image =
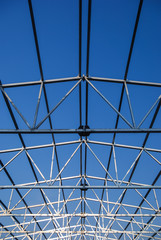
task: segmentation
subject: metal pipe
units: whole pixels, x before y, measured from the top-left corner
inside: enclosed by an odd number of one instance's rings
[[[67,214],[58,214],[60,213],[52,214],[41,213],[37,214],[38,213],[33,214],[29,214],[13,213],[2,213],[4,214],[0,214],[0,217],[6,217],[10,216],[21,217],[27,216],[25,217],[51,217],[51,216],[55,218],[70,217],[96,217],[98,216],[102,218],[104,217],[106,218],[110,217],[114,217],[116,215],[111,213],[103,214],[98,214],[92,213],[94,214],[88,213],[83,213]],[[128,213],[130,214],[117,214],[117,217],[154,217],[157,215],[155,214],[134,214]],[[158,212],[157,217],[161,217],[161,213],[159,213]]]
[[[40,80],[38,81],[22,82],[17,83],[13,83],[3,84],[1,85],[3,89],[8,88],[21,87],[26,86],[41,85],[42,83],[42,81]],[[82,78],[78,76],[76,77],[63,78],[53,79],[48,79],[43,81],[44,85],[45,84],[59,83],[62,82],[77,81],[81,79]]]
[[[0,188],[1,190],[8,189],[79,189],[83,191],[85,191],[89,189],[111,189],[115,190],[124,189],[161,189],[161,187],[160,185],[156,186],[150,185],[140,186],[132,186],[128,185],[124,186],[117,185],[113,186],[94,186],[89,186],[85,185],[81,186],[71,186],[59,185],[61,186],[55,185],[54,187],[54,185],[42,186],[38,185],[34,186],[15,185],[1,185]]]
[[[30,129],[32,130],[26,129],[0,129],[0,134],[54,134],[87,134],[96,133],[94,134],[101,133],[139,133],[161,133],[161,128],[154,128],[146,129],[148,128],[140,129],[135,128],[131,129]]]
[[[126,84],[139,85],[154,87],[161,87],[161,83],[153,82],[139,81],[131,80],[127,80],[126,79]],[[92,76],[94,77],[87,77],[88,80],[92,81],[105,82],[109,82],[123,84],[125,81],[124,79],[118,79],[106,78],[96,77]]]

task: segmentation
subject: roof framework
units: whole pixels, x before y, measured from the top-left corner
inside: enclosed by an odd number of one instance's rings
[[[127,79],[143,5],[143,0],[139,1],[130,45],[123,79],[91,76],[89,72],[91,43],[92,5],[95,1],[89,0],[86,23],[87,30],[86,47],[86,61],[82,60],[83,54],[82,17],[84,9],[82,0],[78,0],[78,76],[70,77],[46,79],[44,75],[41,51],[32,2],[28,0],[28,5],[41,80],[12,83],[1,82],[1,94],[5,108],[11,121],[11,127],[6,128],[2,125],[0,132],[2,140],[4,136],[11,138],[17,137],[18,144],[9,144],[0,149],[0,172],[2,179],[0,186],[1,197],[0,204],[0,229],[1,239],[83,239],[99,239],[125,239],[161,239],[161,162],[160,158],[161,150],[156,143],[160,137],[161,129],[159,124],[161,99],[157,94],[161,86],[160,82],[139,81]],[[38,87],[39,91],[34,114],[32,126],[10,96],[10,89],[16,94],[17,89],[28,89]],[[53,115],[66,102],[71,95],[76,92],[74,101],[77,101],[78,126],[75,128],[75,121],[71,124],[72,128],[55,128]],[[138,124],[135,115],[130,94],[130,88],[145,88],[156,93],[155,101],[151,101],[151,106]],[[112,127],[107,124],[103,125],[96,124],[96,127],[91,127],[90,106],[92,95],[97,95],[104,105],[108,107],[114,117]],[[64,85],[69,84],[70,88],[56,104],[49,95],[49,88],[57,84]],[[119,86],[119,99],[117,108],[108,98],[108,94],[100,90],[102,82],[105,88]],[[155,135],[154,142],[151,147],[147,142]],[[23,172],[24,178],[17,180],[18,172]],[[41,101],[44,101],[43,110],[45,114],[41,114]],[[150,177],[144,182],[143,174]],[[32,140],[36,135],[36,140],[34,145]],[[23,164],[15,164],[21,160]],[[123,102],[126,97],[127,105]],[[45,139],[40,143],[39,138]],[[124,141],[128,135],[128,142]],[[83,65],[85,61],[85,73]]]

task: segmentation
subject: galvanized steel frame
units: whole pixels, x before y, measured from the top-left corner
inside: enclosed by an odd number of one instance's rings
[[[161,207],[158,203],[158,198],[154,189],[161,189],[161,186],[156,184],[161,174],[160,170],[151,185],[133,182],[131,181],[138,164],[140,158],[143,152],[149,155],[156,163],[160,168],[161,162],[153,156],[153,152],[161,153],[161,149],[149,148],[145,146],[150,134],[156,133],[161,133],[161,128],[157,129],[153,128],[157,116],[160,109],[161,101],[160,95],[154,103],[138,126],[136,126],[129,95],[128,94],[128,85],[146,86],[156,88],[160,88],[161,84],[156,82],[147,82],[127,80],[129,67],[143,3],[143,0],[140,0],[128,58],[124,75],[124,79],[117,79],[93,77],[89,76],[91,26],[92,0],[88,0],[87,46],[86,71],[86,75],[82,75],[82,0],[79,0],[79,49],[78,53],[79,63],[78,67],[79,71],[78,76],[69,78],[52,79],[46,80],[44,77],[39,46],[33,9],[31,0],[28,0],[32,26],[34,37],[38,63],[41,77],[40,81],[5,84],[1,83],[0,89],[14,125],[15,129],[0,129],[0,134],[16,134],[19,138],[23,148],[0,150],[0,153],[7,153],[14,152],[17,154],[5,164],[0,160],[1,167],[0,170],[4,172],[12,185],[0,185],[0,191],[11,189],[11,202],[13,191],[18,194],[19,200],[12,209],[9,208],[10,202],[7,207],[4,202],[0,201],[1,206],[0,215],[1,219],[9,217],[15,222],[11,225],[4,225],[2,219],[1,228],[1,233],[6,234],[4,239],[91,239],[161,239],[161,225],[153,224],[154,219],[161,217]],[[88,109],[89,87],[92,87],[97,94],[115,111],[117,115],[114,129],[90,129],[88,126]],[[77,86],[79,89],[79,125],[77,129],[54,129],[52,124],[51,115]],[[31,127],[5,91],[8,88],[14,88],[39,85],[40,89],[33,125]],[[113,179],[109,172],[112,155],[117,147],[138,150],[139,152],[133,164],[128,171],[132,170],[130,175],[128,181]],[[45,179],[43,174],[29,154],[30,149],[53,148],[55,153],[58,173],[57,178]],[[16,185],[7,168],[7,166],[23,151],[26,155],[35,181],[30,183]],[[46,89],[46,84],[62,83],[71,81],[74,85],[53,109],[49,108],[48,96]],[[122,84],[121,93],[118,110],[106,98],[93,84],[95,81],[100,82],[111,82],[115,84]],[[132,134],[145,133],[144,141],[141,146],[135,146],[119,144],[115,143],[116,134],[123,134],[121,133]],[[26,146],[24,139],[23,134],[50,134],[52,137],[52,144],[33,146]],[[105,175],[101,178],[87,175],[87,150],[91,153],[105,171]],[[76,176],[62,177],[63,171],[77,151],[79,151],[80,159],[80,174]],[[58,146],[77,144],[75,150],[61,169],[57,150]],[[89,144],[109,146],[110,150],[107,166],[104,166],[102,162],[91,148]],[[136,191],[141,198],[141,202],[137,205],[128,204],[123,201],[126,194],[127,190]],[[24,198],[32,191],[36,191],[36,188],[40,193],[44,203],[36,205],[31,205]],[[46,117],[36,125],[40,100],[42,92],[44,93],[47,113]],[[93,141],[87,137],[98,133],[105,134],[109,133],[114,135],[112,142],[107,142]],[[55,140],[54,134],[76,134],[79,140],[58,143]],[[121,110],[124,94],[127,95],[132,124],[121,114]],[[51,202],[44,191],[46,189],[54,190],[59,189],[64,197],[60,201],[60,191],[57,202]],[[85,82],[86,89],[85,100],[85,125],[83,125],[82,114],[82,82]],[[116,203],[108,201],[108,190],[115,191],[122,191]],[[155,107],[155,110],[149,128],[145,129],[140,126]],[[16,120],[12,107],[15,109],[26,125],[27,129],[20,129]],[[68,208],[68,202],[78,202],[78,204],[73,213],[69,213]],[[95,203],[99,203],[99,210],[95,214],[90,207],[89,202]],[[155,198],[156,207],[148,201],[148,197],[152,190]],[[127,129],[122,129],[118,128],[118,124],[120,117],[127,125]],[[102,185],[90,185],[89,179],[93,179],[104,182]],[[47,120],[49,121],[50,129],[42,129],[38,128]],[[71,198],[74,191],[80,191],[80,198]],[[56,212],[54,206],[61,204],[64,206],[61,209],[60,213]],[[39,181],[34,167],[43,177],[44,181]],[[89,198],[87,194],[87,190],[91,190],[96,198]],[[77,180],[76,185],[69,185],[65,183],[69,180]],[[100,199],[94,190],[99,189],[103,192]],[[65,194],[64,189],[71,189],[70,197]],[[51,222],[54,229],[46,230],[46,227]],[[34,226],[32,231],[26,230],[27,225]],[[61,226],[58,219],[62,219],[67,223]],[[146,189],[145,195],[140,194],[139,189]],[[77,217],[78,221],[71,225],[71,220]],[[88,219],[94,218],[95,225],[92,225]],[[41,213],[44,207],[48,209],[48,213]],[[126,213],[118,213],[121,208],[125,209]],[[110,220],[108,224],[104,226],[104,219]],[[41,228],[41,222],[46,222],[45,228]],[[133,224],[137,225],[139,230],[133,230]],[[142,223],[135,219],[135,217],[141,217]],[[21,189],[29,190],[24,194],[21,193]],[[19,202],[23,203],[25,207],[18,207]],[[149,206],[146,208],[142,206],[145,201]],[[133,213],[128,211],[128,207],[134,209]],[[150,218],[147,222],[143,220],[146,216]],[[25,213],[16,213],[20,210],[25,210]],[[115,229],[115,222],[121,228]],[[107,201],[104,200],[104,194],[107,194]],[[76,213],[80,205],[81,212]],[[24,221],[28,217],[32,219],[29,221]],[[110,204],[113,211],[108,210]],[[38,221],[37,217],[44,217]],[[107,183],[113,183],[113,185],[107,185]],[[18,219],[23,218],[22,223]],[[54,183],[59,183],[59,185],[54,185]],[[32,210],[36,209],[36,214]],[[53,237],[56,232],[57,237]],[[128,229],[131,224],[131,230]],[[46,236],[50,233],[50,237]],[[37,227],[39,229],[34,231]]]

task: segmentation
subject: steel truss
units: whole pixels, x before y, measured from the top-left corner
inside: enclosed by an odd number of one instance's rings
[[[92,0],[88,0],[86,69],[85,76],[82,71],[82,17],[83,11],[82,0],[79,0],[78,18],[79,22],[79,55],[78,76],[74,77],[51,79],[45,79],[41,59],[41,53],[33,9],[31,0],[28,0],[31,21],[41,80],[35,81],[12,83],[1,82],[0,88],[2,97],[14,127],[5,129],[1,127],[0,132],[2,141],[4,136],[12,137],[16,136],[20,144],[16,148],[15,145],[0,149],[0,173],[3,178],[0,184],[0,190],[2,197],[0,201],[0,229],[1,239],[77,239],[112,239],[161,239],[161,162],[160,158],[161,150],[158,145],[150,147],[147,143],[151,136],[160,137],[161,131],[160,125],[155,124],[158,119],[161,105],[161,95],[157,96],[155,100],[138,125],[136,123],[129,92],[129,86],[146,87],[154,91],[161,88],[161,83],[131,80],[127,79],[140,17],[143,6],[143,0],[139,4],[127,62],[123,79],[89,76],[90,51],[91,43]],[[70,129],[54,128],[53,114],[70,96],[75,90],[78,90],[79,125]],[[11,89],[16,92],[18,88],[39,86],[39,92],[32,126],[26,119],[14,102],[7,91]],[[98,128],[90,128],[89,112],[90,89],[94,92],[113,113],[115,117],[114,127]],[[54,105],[49,101],[47,87],[48,85],[52,86],[57,83],[61,84],[68,83],[73,84],[63,97]],[[110,83],[121,86],[121,90],[118,107],[116,107],[98,87],[101,82],[107,85]],[[15,164],[17,160],[25,162],[25,172],[30,180],[17,182]],[[151,178],[146,183],[136,176],[140,170],[140,162],[147,158],[147,165],[149,161],[154,168],[150,169],[146,165],[145,169]],[[46,144],[29,144],[26,140],[26,136],[31,138],[34,136],[45,136]],[[142,142],[138,144],[125,144],[123,139],[125,135],[132,139],[136,136],[142,137]],[[127,111],[131,117],[131,121],[122,110],[123,100],[126,96],[128,105]],[[39,117],[39,108],[43,97],[46,114]],[[41,151],[51,152],[50,162],[41,156]],[[56,136],[64,136],[66,140],[57,140]],[[150,120],[149,126],[143,127],[147,119]],[[69,152],[62,155],[65,148],[69,148]],[[125,156],[121,156],[121,150],[125,151]],[[118,163],[125,159],[125,165]],[[134,154],[130,156],[129,152],[133,150]],[[111,141],[105,140],[110,135]],[[93,163],[95,168],[92,174]],[[106,149],[106,154],[101,153]],[[18,169],[18,171],[24,171],[24,169]],[[44,127],[47,122],[48,128]],[[155,173],[150,176],[151,171]],[[46,174],[46,167],[49,174]],[[82,120],[85,115],[85,121]],[[40,153],[35,155],[36,151]]]

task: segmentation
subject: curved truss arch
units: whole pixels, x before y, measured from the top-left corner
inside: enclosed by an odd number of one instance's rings
[[[160,124],[161,110],[161,87],[159,71],[160,41],[161,35],[158,22],[161,18],[159,11],[161,6],[159,1],[105,1],[101,0],[55,1],[39,1],[34,0],[14,1],[1,1],[2,35],[0,42],[1,55],[0,60],[2,66],[0,91],[1,113],[0,126],[0,174],[1,178],[0,185],[0,239],[29,239],[33,240],[40,239],[102,240],[107,239],[116,240],[161,239],[161,147],[160,142],[161,128]]]

